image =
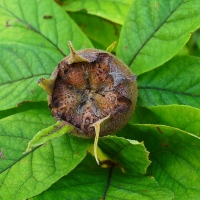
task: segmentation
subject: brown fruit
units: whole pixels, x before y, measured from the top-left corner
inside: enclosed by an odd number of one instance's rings
[[[136,77],[124,63],[115,56],[108,52],[95,49],[87,49],[75,51],[70,41],[69,44],[71,53],[60,62],[52,74],[50,80],[44,79],[39,79],[39,84],[48,94],[48,102],[52,115],[58,120],[62,120],[74,126],[75,128],[74,134],[83,137],[91,138],[98,137],[97,134],[101,136],[112,134],[119,130],[127,123],[134,111],[137,98],[137,88]]]

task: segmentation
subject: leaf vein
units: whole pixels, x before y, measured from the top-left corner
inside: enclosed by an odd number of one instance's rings
[[[34,27],[27,22],[26,21],[25,19],[21,19],[12,12],[6,8],[1,6],[0,7],[9,13],[17,19],[21,21],[23,23],[31,28],[31,30],[32,30],[43,37],[54,46],[57,47],[55,48],[59,50],[57,51],[59,51],[64,55],[62,56],[66,56],[66,54],[54,43],[52,42],[54,41],[52,41],[41,32],[39,32],[41,31],[34,28]]]
[[[158,90],[162,91],[172,93],[176,95],[182,95],[189,96],[193,97],[200,98],[200,95],[186,93],[186,92],[173,91],[173,90],[161,88],[155,87],[141,86],[139,87],[138,88],[138,89],[151,90],[156,90],[160,91]]]
[[[150,40],[154,35],[163,25],[171,16],[182,4],[184,2],[180,2],[182,3],[178,4],[178,6],[172,11],[171,12],[160,25],[160,26],[157,27],[154,31],[146,40],[145,42],[144,40],[144,42],[133,57],[128,65],[131,66],[133,63],[135,59],[140,52],[143,48]]]
[[[114,168],[114,166],[112,166],[109,170],[108,174],[107,183],[104,193],[103,197],[101,198],[104,200],[106,199],[107,194],[110,184],[113,172]]]

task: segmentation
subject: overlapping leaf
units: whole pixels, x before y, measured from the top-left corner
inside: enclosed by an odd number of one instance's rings
[[[173,127],[175,127],[188,132],[197,135],[195,136],[200,136],[200,110],[196,108],[188,106],[180,105],[171,105],[167,106],[157,106],[145,108],[143,107],[138,107],[135,112],[130,122],[130,123],[135,124],[135,123],[144,124],[161,124]]]
[[[157,67],[165,62],[174,56],[184,45],[188,40],[190,38],[191,32],[196,30],[200,25],[200,7],[199,0],[171,0],[167,1],[159,0],[155,1],[149,0],[135,0],[132,5],[121,32],[119,43],[117,50],[117,55],[138,75],[147,71],[149,71]]]
[[[114,136],[108,136],[101,138],[99,141],[99,146],[104,153],[109,156],[109,158],[118,163],[122,168],[125,173],[135,175],[141,174],[145,174],[147,168],[150,163],[149,159],[148,161],[148,157],[149,153],[146,150],[143,144],[136,141],[126,139]]]
[[[44,145],[39,147],[29,154],[22,155],[27,146],[28,141],[40,130],[54,123],[54,119],[50,116],[49,110],[45,108],[38,109],[34,109],[11,116],[0,120],[0,149],[1,153],[0,172],[0,199],[17,199],[21,200],[38,194],[50,187],[52,184],[75,168],[76,166],[85,156],[93,141],[90,140],[79,138],[69,134],[64,135],[58,138],[51,140]]]
[[[108,168],[102,168],[96,164],[94,158],[89,155],[86,158],[79,166],[66,176],[61,179],[40,195],[31,199],[38,200],[42,199],[44,200],[49,199],[47,200],[59,199],[57,200],[66,199],[122,199],[126,200],[131,199],[143,199],[141,200],[153,199],[157,200],[161,199],[168,200],[173,198],[173,193],[168,190],[164,188],[160,188],[156,182],[153,177],[147,177],[139,175],[135,176],[128,173],[123,173],[119,166],[112,167]],[[118,139],[115,144],[122,145],[118,142],[126,139]],[[137,156],[138,151],[135,152],[135,157],[139,159],[138,154]],[[133,165],[130,162],[129,165]]]
[[[68,1],[63,0],[63,7],[66,11],[70,11],[74,12],[75,11],[79,11],[83,9],[87,11],[87,13],[94,15],[96,15],[122,25],[123,23],[129,8],[132,1],[133,0],[126,0],[122,1],[118,0],[112,1],[114,0],[108,0],[104,1],[100,0],[92,0],[94,1],[88,0],[83,0],[85,1],[79,0],[66,0]]]
[[[46,0],[40,2],[33,0],[27,4],[27,1],[12,0],[2,0],[0,3],[0,49],[1,53],[0,66],[0,110],[7,109],[17,106],[18,103],[24,101],[40,101],[46,99],[45,94],[41,91],[36,84],[37,80],[42,77],[46,77],[50,75],[57,64],[69,51],[67,44],[67,40],[71,40],[77,49],[92,47],[91,43],[79,28],[61,8],[52,1]]]
[[[200,108],[200,81],[199,83],[200,77],[200,59],[197,57],[182,56],[178,56],[173,58],[162,66],[156,69],[149,72],[143,74],[138,77],[138,84],[139,90],[138,105],[145,106],[167,105],[170,104],[181,104],[188,105]]]
[[[148,174],[154,176],[155,178],[162,187],[166,187],[170,189],[174,192],[175,199],[200,199],[200,186],[199,181],[200,175],[199,173],[200,163],[196,161],[199,159],[200,147],[200,138],[194,135],[176,128],[166,126],[162,125],[144,125],[129,125],[122,131],[118,133],[118,136],[121,136],[132,139],[135,139],[139,141],[144,141],[145,146],[150,153],[150,159],[152,162],[148,170]]]

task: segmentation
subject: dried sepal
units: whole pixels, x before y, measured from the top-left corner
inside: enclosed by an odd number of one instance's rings
[[[92,125],[95,129],[95,133],[94,148],[94,154],[96,161],[99,166],[100,163],[99,162],[97,153],[98,143],[99,136],[101,125],[106,122],[106,120],[110,118],[110,114],[104,118],[101,119],[96,122]]]
[[[70,40],[68,43],[69,49],[70,47],[71,57],[68,62],[70,64],[81,62],[89,62],[89,61],[78,54],[75,50],[71,42]]]
[[[55,85],[56,77],[48,79],[45,78],[42,78],[37,81],[39,82],[37,82],[40,87],[45,90],[45,91],[48,95],[52,95],[54,86]]]

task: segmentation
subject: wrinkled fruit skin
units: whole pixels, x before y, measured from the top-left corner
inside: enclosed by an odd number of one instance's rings
[[[69,65],[69,61],[71,58],[71,54],[63,59],[58,65],[50,78],[56,78],[52,94],[48,98],[48,102],[53,116],[57,119],[70,123],[76,127],[74,135],[75,134],[82,137],[95,138],[95,130],[92,124],[109,115],[111,116],[101,124],[100,132],[100,136],[112,134],[122,128],[128,121],[133,113],[137,98],[137,88],[136,77],[125,64],[113,55],[105,51],[93,49],[77,50],[77,54],[84,58],[89,62],[76,62]]]

